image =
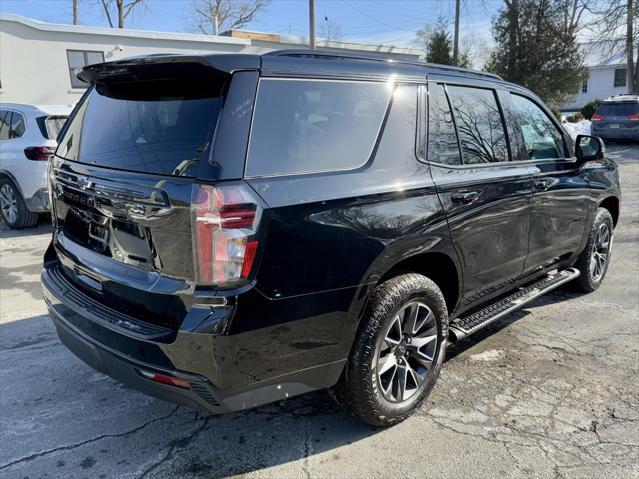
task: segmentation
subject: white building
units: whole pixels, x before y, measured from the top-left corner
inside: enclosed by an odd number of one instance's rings
[[[621,51],[610,54],[608,45],[597,42],[580,44],[580,47],[585,54],[584,63],[588,70],[589,77],[582,84],[579,92],[572,102],[567,103],[561,107],[561,111],[575,111],[579,110],[588,103],[596,99],[603,100],[613,95],[628,93],[626,61],[625,53]]]
[[[232,31],[222,36],[145,31],[129,29],[117,29],[46,23],[11,14],[0,13],[0,103],[53,104],[73,104],[79,99],[87,87],[72,74],[75,69],[88,64],[114,60],[138,55],[158,53],[183,53],[190,52],[259,54],[278,49],[308,48],[307,38],[297,36],[284,36],[242,31]],[[326,43],[320,40],[317,47],[326,50],[347,50],[353,53],[381,53],[396,59],[418,60],[420,52],[414,49],[331,41]]]

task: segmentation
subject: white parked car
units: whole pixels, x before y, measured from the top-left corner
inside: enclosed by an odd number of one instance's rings
[[[47,186],[47,161],[56,148],[56,137],[73,108],[69,106],[30,105],[2,103],[0,107],[0,207],[3,220],[10,228],[17,229],[33,226],[38,222],[38,213],[48,211],[49,205]]]

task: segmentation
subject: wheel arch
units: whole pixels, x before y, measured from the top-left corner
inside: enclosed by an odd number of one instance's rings
[[[18,191],[22,197],[23,198],[24,198],[24,194],[21,187],[19,183],[13,175],[9,171],[2,169],[0,169],[0,180],[5,179],[9,179],[18,190]]]
[[[615,196],[608,196],[599,202],[598,206],[605,209],[609,211],[612,217],[613,221],[613,226],[616,227],[618,222],[620,211],[620,199]]]
[[[458,264],[450,255],[442,252],[424,252],[398,261],[385,272],[378,281],[379,284],[397,275],[409,272],[421,274],[427,277],[437,284],[443,294],[449,314],[453,312],[459,303],[462,289],[462,278]]]

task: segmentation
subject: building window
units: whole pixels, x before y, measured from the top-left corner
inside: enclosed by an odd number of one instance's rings
[[[614,87],[625,87],[626,85],[626,75],[627,69],[625,68],[619,68],[614,70]]]
[[[588,91],[588,79],[584,79],[582,82],[582,90],[581,88],[582,93],[587,93]]]
[[[71,84],[72,88],[86,88],[87,84],[78,79],[75,74],[75,70],[84,67],[84,66],[104,62],[104,54],[100,51],[67,50],[68,67],[69,69]]]

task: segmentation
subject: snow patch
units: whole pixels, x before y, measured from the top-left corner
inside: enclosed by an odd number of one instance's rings
[[[591,121],[585,119],[575,123],[563,122],[562,125],[569,135],[574,139],[580,134],[587,135],[591,135]]]
[[[484,352],[472,355],[468,358],[472,361],[495,361],[503,358],[504,354],[504,350],[488,350]]]

